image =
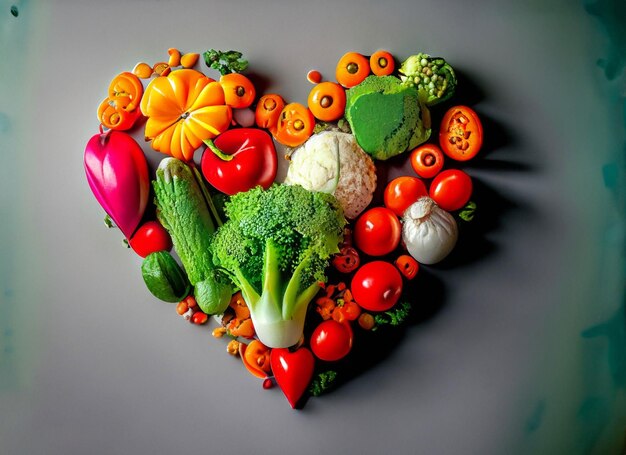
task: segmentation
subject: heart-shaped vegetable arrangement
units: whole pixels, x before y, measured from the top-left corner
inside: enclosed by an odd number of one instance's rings
[[[431,108],[453,96],[458,80],[447,61],[421,53],[408,57],[399,66],[391,53],[378,50],[369,57],[352,51],[339,58],[334,81],[323,81],[320,72],[310,71],[307,77],[313,85],[306,103],[287,102],[277,93],[258,94],[251,79],[244,74],[248,65],[239,52],[206,51],[203,58],[210,71],[220,71],[217,80],[194,68],[200,56],[170,49],[168,63],[139,64],[131,71],[114,76],[105,99],[97,109],[101,132],[90,139],[83,155],[88,182],[99,203],[143,261],[141,271],[148,290],[162,301],[177,302],[176,313],[199,326],[216,316],[215,338],[228,337],[227,352],[240,358],[246,370],[263,381],[264,389],[278,383],[293,408],[301,406],[307,396],[323,393],[342,381],[341,374],[368,337],[384,337],[387,329],[405,322],[417,304],[415,280],[419,267],[444,260],[458,241],[458,220],[472,217],[472,178],[448,164],[473,158],[482,146],[482,125],[476,113],[466,105],[449,107],[432,142]],[[168,155],[150,172],[145,153],[130,133],[142,134],[155,150]],[[407,160],[414,171],[386,182],[379,175],[388,162],[402,164]],[[286,166],[286,178],[277,182],[277,166]],[[148,204],[150,173],[154,205]],[[287,153],[278,161],[276,146]]]

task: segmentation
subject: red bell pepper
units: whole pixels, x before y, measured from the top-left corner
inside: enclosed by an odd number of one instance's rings
[[[253,128],[237,128],[228,130],[216,137],[213,141],[209,140],[205,141],[207,146],[202,156],[201,165],[202,172],[207,181],[218,190],[226,194],[231,195],[260,186],[266,189],[274,182],[277,171],[277,157],[273,141],[270,135],[261,129]]]

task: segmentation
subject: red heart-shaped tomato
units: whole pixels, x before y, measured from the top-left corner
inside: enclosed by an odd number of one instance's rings
[[[292,408],[295,408],[298,402],[304,394],[313,376],[315,359],[313,355],[309,349],[302,347],[293,352],[286,348],[275,348],[271,350],[270,359],[271,368],[277,383],[288,400]]]

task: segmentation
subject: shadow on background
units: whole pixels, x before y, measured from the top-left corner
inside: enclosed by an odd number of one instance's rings
[[[441,263],[431,266],[421,266],[417,277],[412,281],[405,281],[403,299],[412,303],[411,312],[405,322],[399,326],[387,325],[381,326],[374,332],[362,330],[357,326],[354,332],[355,337],[352,351],[346,359],[338,363],[318,362],[317,372],[334,371],[338,374],[330,390],[335,389],[355,378],[384,361],[405,338],[410,327],[430,322],[447,304],[447,295],[444,274],[433,272],[468,266],[491,256],[498,247],[488,238],[489,234],[500,229],[502,220],[510,212],[525,209],[520,202],[511,200],[495,188],[476,177],[472,177],[474,186],[471,200],[476,203],[477,208],[473,219],[469,222],[457,219],[459,226],[459,240],[453,252]],[[477,157],[467,162],[456,162],[448,159],[444,168],[457,168],[472,174],[472,169],[477,169],[482,173],[533,172],[533,167],[528,164],[499,157],[497,151],[516,145],[515,135],[507,126],[483,113],[476,107],[483,125],[484,137],[483,147]],[[429,142],[437,144],[439,127],[444,114],[450,107],[463,104],[472,107],[486,98],[482,88],[463,72],[457,72],[459,83],[457,92],[452,100],[433,107],[431,113],[434,133]],[[408,159],[408,152],[377,164],[378,182],[387,182],[398,176],[405,175],[415,176]],[[371,206],[382,205],[385,185],[378,184]],[[392,262],[401,253],[400,250],[384,258]],[[362,263],[381,258],[362,257]],[[344,275],[343,280],[349,282]]]

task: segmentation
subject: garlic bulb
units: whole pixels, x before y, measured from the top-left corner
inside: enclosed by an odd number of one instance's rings
[[[429,197],[422,197],[405,210],[403,219],[402,238],[410,255],[423,264],[433,264],[441,261],[453,250],[458,238],[458,228],[454,217],[448,212],[442,209]]]

